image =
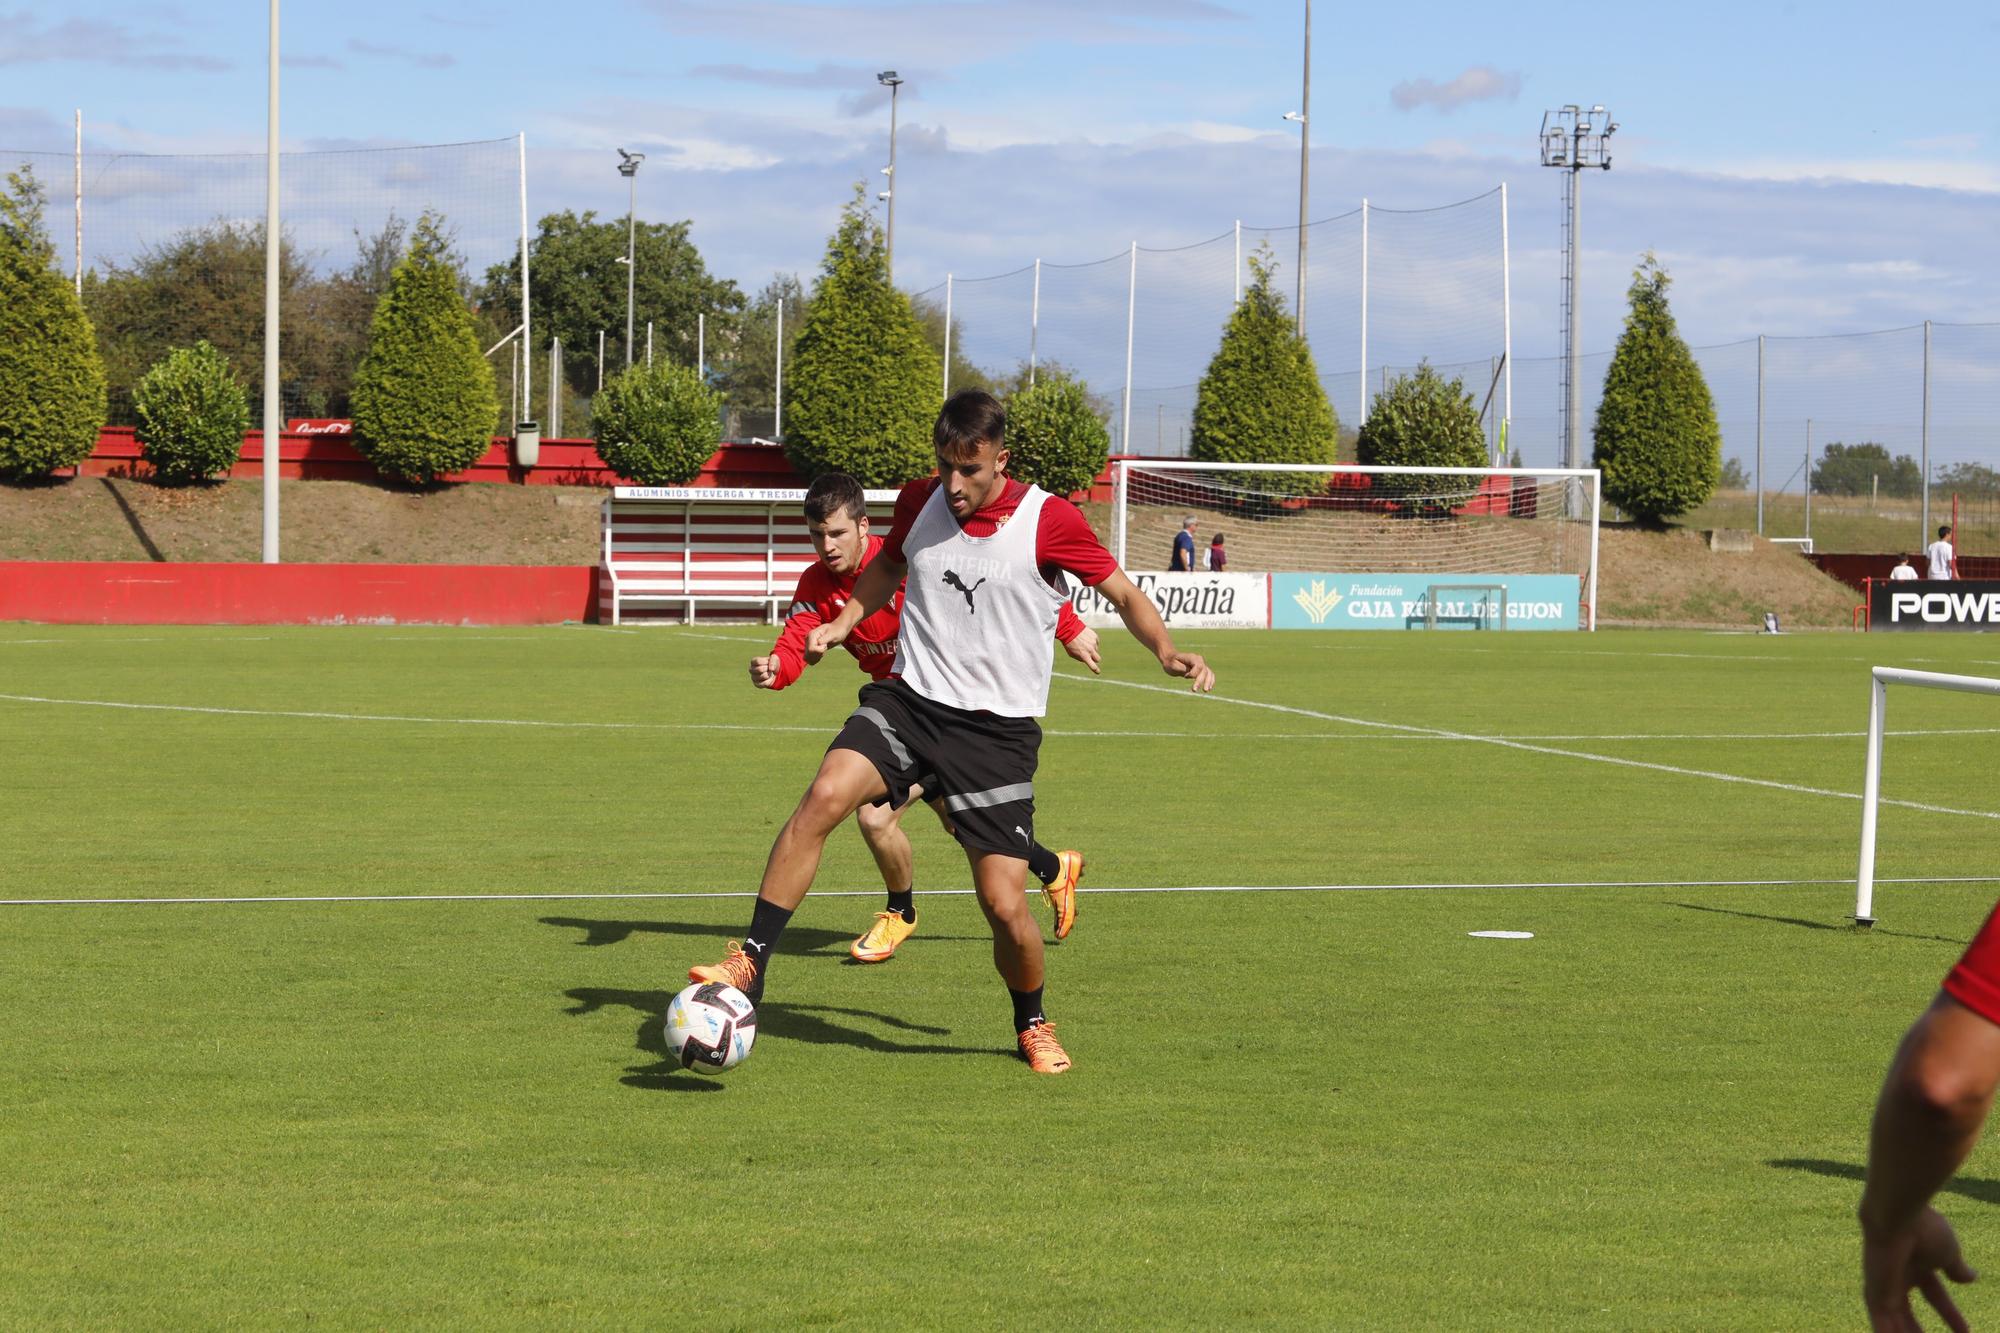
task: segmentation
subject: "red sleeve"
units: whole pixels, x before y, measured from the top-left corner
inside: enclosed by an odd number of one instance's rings
[[[800,678],[805,668],[803,653],[806,638],[812,629],[824,622],[817,604],[823,593],[818,586],[822,567],[816,563],[802,573],[794,593],[794,599],[780,636],[772,652],[780,659],[773,689],[783,689]]]
[[[1986,921],[1964,954],[1944,980],[1943,989],[1954,998],[1989,1021],[2000,1024],[2000,908],[1996,908]]]
[[[1067,644],[1086,628],[1085,624],[1077,614],[1072,603],[1066,600],[1059,607],[1058,623],[1055,634],[1058,643]]]
[[[895,505],[890,532],[879,553],[899,564],[906,564],[903,545],[907,534],[935,489],[938,479],[932,476],[907,483],[900,492]]]
[[[1068,500],[1052,496],[1043,502],[1038,526],[1036,555],[1037,563],[1045,568],[1053,566],[1073,574],[1086,586],[1096,586],[1118,569],[1116,561],[1099,540],[1078,508]]]

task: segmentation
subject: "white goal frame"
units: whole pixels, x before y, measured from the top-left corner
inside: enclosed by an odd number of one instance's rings
[[[1132,457],[1113,462],[1113,552],[1121,568],[1126,566],[1127,515],[1129,472],[1134,469],[1144,472],[1183,472],[1272,473],[1297,472],[1408,475],[1412,476],[1505,477],[1577,481],[1588,486],[1589,562],[1582,592],[1586,613],[1585,630],[1596,629],[1602,497],[1600,469],[1481,467],[1409,467],[1351,464],[1322,464],[1230,463]],[[1583,522],[1582,513],[1569,521]]]
[[[1863,930],[1874,925],[1873,903],[1882,744],[1886,712],[1887,686],[1893,684],[2000,696],[2000,679],[1877,666],[1871,669],[1871,697],[1864,783],[1861,836],[1854,921]]]

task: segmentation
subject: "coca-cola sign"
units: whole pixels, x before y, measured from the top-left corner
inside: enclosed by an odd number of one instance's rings
[[[344,419],[293,419],[287,422],[286,433],[294,435],[315,436],[335,436],[346,437],[352,435],[352,421]]]

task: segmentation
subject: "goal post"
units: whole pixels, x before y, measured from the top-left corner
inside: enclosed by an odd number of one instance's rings
[[[1882,751],[1888,686],[1892,684],[2000,696],[2000,679],[1877,666],[1871,672],[1869,727],[1866,748],[1861,834],[1854,920],[1863,929],[1874,925],[1873,896]]]
[[[1484,576],[1574,576],[1581,614],[1565,621],[1580,629],[1596,629],[1602,475],[1595,469],[1225,463],[1131,457],[1113,463],[1112,548],[1121,565],[1130,571],[1134,554],[1162,565],[1186,519],[1195,519],[1197,548],[1207,549],[1209,527],[1224,535],[1230,572],[1331,576],[1445,576],[1455,583]]]

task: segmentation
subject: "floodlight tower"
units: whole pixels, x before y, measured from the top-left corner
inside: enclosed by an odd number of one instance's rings
[[[644,153],[631,153],[621,147],[618,151],[621,158],[618,168],[619,173],[628,179],[628,252],[625,258],[628,281],[627,316],[625,334],[625,365],[629,369],[633,362],[634,336],[636,209],[636,174],[645,157]]]
[[[887,188],[877,196],[887,202],[886,231],[886,263],[889,279],[893,285],[894,236],[897,105],[898,90],[904,81],[893,69],[877,73],[878,83],[891,89],[891,117],[889,147],[889,162],[883,173],[888,179]]]
[[[1565,169],[1565,264],[1562,285],[1562,315],[1565,349],[1563,377],[1564,467],[1582,468],[1579,308],[1580,218],[1580,173],[1588,168],[1610,169],[1609,139],[1618,130],[1601,103],[1586,109],[1574,104],[1544,114],[1540,138],[1542,166]]]

